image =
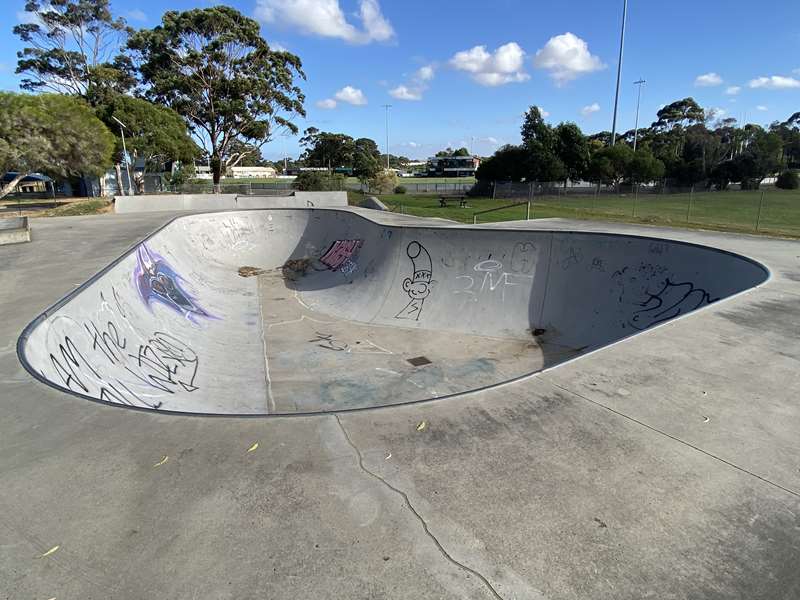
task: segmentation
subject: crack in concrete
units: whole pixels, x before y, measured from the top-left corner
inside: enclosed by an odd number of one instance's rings
[[[348,444],[356,454],[360,469],[373,478],[377,480],[401,497],[408,508],[420,523],[425,533],[432,541],[445,559],[458,568],[476,577],[481,581],[495,600],[504,600],[487,578],[479,572],[455,559],[443,546],[436,536],[431,532],[426,521],[413,505],[405,492],[394,486],[381,476],[365,467],[362,453],[352,440],[337,414],[333,414],[334,417]]]

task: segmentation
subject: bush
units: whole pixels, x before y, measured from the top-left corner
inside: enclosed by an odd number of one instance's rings
[[[395,187],[394,192],[396,194],[404,194],[407,192],[406,187],[402,185],[399,185]]]
[[[796,189],[800,188],[800,178],[796,172],[786,170],[782,172],[778,177],[775,184],[776,188],[787,189]]]
[[[331,175],[324,171],[302,171],[295,179],[292,185],[293,188],[300,191],[340,191],[345,189],[345,182],[346,178],[341,174]]]
[[[370,191],[380,194],[391,194],[397,185],[397,178],[395,172],[390,170],[384,170],[380,172],[373,178],[369,182]]]

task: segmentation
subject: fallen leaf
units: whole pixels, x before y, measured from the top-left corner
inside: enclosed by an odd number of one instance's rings
[[[421,431],[425,429],[427,425],[427,422],[424,420],[417,425],[416,429],[417,431]]]
[[[259,446],[259,444],[260,443],[256,442],[246,451],[249,453],[255,451]]]
[[[158,467],[164,464],[168,461],[168,456],[166,455],[164,455],[159,462],[158,462],[153,465],[154,469],[156,467]]]
[[[705,416],[703,416],[703,422],[706,423],[710,421],[709,417]]]
[[[44,558],[51,555],[57,551],[60,547],[60,545],[56,545],[43,554],[42,554],[40,558]]]
[[[385,458],[385,460],[389,460],[392,456],[392,455],[390,452]]]

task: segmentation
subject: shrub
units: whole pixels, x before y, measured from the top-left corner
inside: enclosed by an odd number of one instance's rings
[[[344,184],[346,178],[342,174],[331,175],[324,171],[302,171],[295,179],[292,185],[293,188],[300,191],[340,191],[345,189]]]
[[[397,185],[397,177],[393,170],[383,170],[377,174],[374,178],[369,181],[369,185],[370,191],[380,194],[388,194],[392,192]]]
[[[406,187],[402,185],[399,185],[395,187],[394,192],[396,194],[405,194],[407,190],[406,191]]]
[[[779,175],[776,181],[775,186],[782,189],[796,189],[800,188],[800,178],[796,172],[786,170]]]

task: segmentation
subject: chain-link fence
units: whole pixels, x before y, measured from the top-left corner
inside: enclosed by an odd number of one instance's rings
[[[532,218],[556,217],[577,218],[603,218],[665,225],[705,227],[747,232],[754,232],[796,236],[800,235],[800,190],[782,190],[770,185],[763,185],[757,190],[740,190],[738,186],[720,191],[687,187],[643,186],[622,186],[618,188],[599,186],[568,187],[546,184],[496,184],[494,200],[530,200],[532,204]]]

